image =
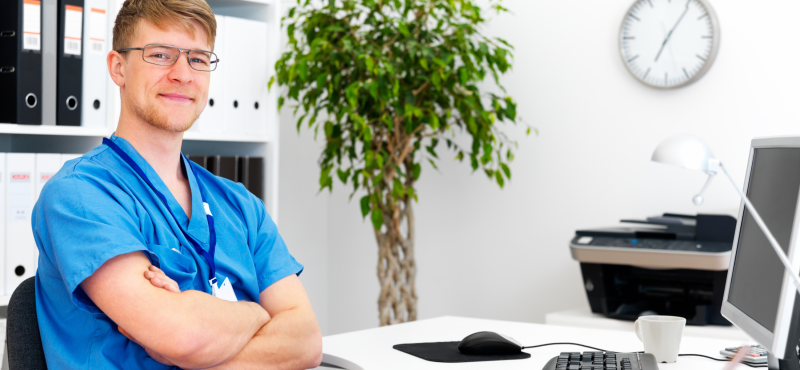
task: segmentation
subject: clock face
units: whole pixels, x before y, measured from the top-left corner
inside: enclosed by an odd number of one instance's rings
[[[630,8],[623,22],[620,32],[620,49],[623,60],[630,72],[643,83],[658,88],[671,88],[686,85],[700,78],[713,63],[719,44],[719,26],[713,10],[705,0],[638,0]]]

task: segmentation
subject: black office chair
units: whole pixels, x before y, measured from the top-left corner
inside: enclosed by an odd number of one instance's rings
[[[7,351],[9,370],[46,370],[47,368],[37,319],[35,289],[35,276],[27,279],[16,288],[9,301],[7,313]]]

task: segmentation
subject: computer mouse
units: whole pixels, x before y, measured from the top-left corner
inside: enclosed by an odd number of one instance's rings
[[[459,343],[458,348],[461,353],[466,354],[494,355],[509,354],[516,354],[521,352],[523,346],[513,338],[492,332],[483,331],[471,334],[466,337]]]

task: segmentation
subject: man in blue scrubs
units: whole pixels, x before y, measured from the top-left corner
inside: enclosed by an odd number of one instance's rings
[[[298,276],[303,268],[289,253],[262,201],[256,198],[240,184],[216,177],[188,161],[180,152],[183,135],[204,108],[214,61],[213,48],[216,25],[213,14],[204,0],[126,0],[114,26],[114,46],[107,59],[110,76],[121,89],[122,110],[115,135],[79,159],[70,161],[45,186],[33,212],[32,225],[40,254],[36,282],[37,312],[46,360],[50,369],[139,369],[208,368],[229,369],[313,368],[321,362],[321,339],[318,323]]]

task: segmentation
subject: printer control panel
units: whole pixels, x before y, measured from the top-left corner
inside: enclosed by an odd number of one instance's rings
[[[578,246],[587,246],[611,248],[627,248],[639,250],[665,250],[670,251],[693,252],[718,253],[732,251],[732,243],[728,242],[721,242],[666,239],[634,238],[602,237],[577,235],[573,239],[571,244]]]

